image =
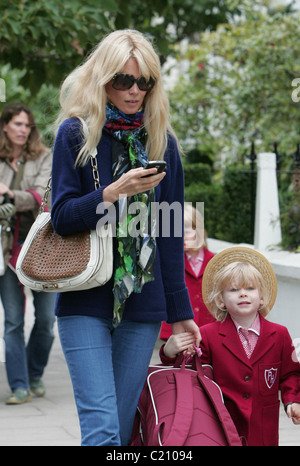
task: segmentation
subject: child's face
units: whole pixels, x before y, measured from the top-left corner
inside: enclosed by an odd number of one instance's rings
[[[260,296],[259,290],[254,286],[250,285],[244,288],[239,286],[234,282],[226,287],[222,294],[224,304],[226,308],[229,313],[236,321],[241,322],[241,320],[246,321],[250,321],[255,318],[260,306],[263,302]]]
[[[184,250],[187,251],[191,249],[195,248],[196,240],[197,240],[196,231],[191,228],[184,227]]]
[[[200,239],[196,231],[190,227],[185,226],[184,229],[184,249],[187,253],[187,251],[198,250],[202,247],[203,247],[204,237],[204,229],[203,231],[203,235]]]

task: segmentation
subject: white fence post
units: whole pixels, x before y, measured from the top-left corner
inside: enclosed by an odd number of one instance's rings
[[[254,245],[256,249],[264,250],[271,246],[279,244],[282,240],[280,218],[279,202],[276,171],[276,153],[260,153],[257,157],[257,179],[256,202],[255,227],[254,238]]]
[[[4,79],[0,78],[0,102],[6,102],[6,85]]]

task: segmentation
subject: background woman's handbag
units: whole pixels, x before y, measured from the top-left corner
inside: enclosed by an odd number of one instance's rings
[[[5,272],[6,268],[6,260],[5,256],[6,246],[5,247],[6,240],[6,236],[2,225],[0,224],[0,267],[0,276],[3,276]]]
[[[13,204],[9,202],[10,203],[4,203],[0,205],[0,276],[4,275],[9,261],[13,246],[14,238],[11,226],[11,219],[16,212],[16,208]]]
[[[16,264],[16,273],[21,283],[36,291],[57,292],[75,291],[88,289],[103,285],[111,278],[113,269],[113,247],[112,228],[110,224],[102,226],[96,230],[82,232],[65,236],[58,235],[52,227],[50,213],[44,211],[48,195],[51,189],[51,178],[50,178],[39,213],[29,232],[23,245]],[[96,156],[91,156],[91,160],[95,189],[100,187]]]

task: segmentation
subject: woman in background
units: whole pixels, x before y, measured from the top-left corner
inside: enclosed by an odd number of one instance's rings
[[[10,227],[12,232],[11,249],[8,253],[9,262],[4,275],[0,277],[0,295],[5,314],[5,326],[4,337],[6,349],[6,367],[8,382],[12,392],[5,404],[21,404],[31,400],[30,390],[37,396],[44,396],[45,389],[42,379],[54,338],[53,327],[55,319],[54,310],[55,295],[44,293],[33,292],[33,301],[35,313],[35,321],[26,347],[24,337],[25,295],[23,287],[18,280],[14,270],[18,251],[23,243],[38,212],[39,205],[50,175],[52,158],[51,152],[40,142],[40,136],[31,111],[28,107],[22,104],[14,103],[5,107],[0,118],[0,203],[10,203],[14,205],[14,212],[18,212],[10,219]]]

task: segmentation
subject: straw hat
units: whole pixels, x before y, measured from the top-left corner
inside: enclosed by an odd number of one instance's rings
[[[277,281],[275,273],[270,263],[264,255],[253,249],[241,246],[228,248],[216,254],[208,263],[205,269],[203,277],[202,286],[203,298],[207,308],[211,311],[213,308],[212,303],[208,302],[208,298],[212,291],[215,274],[221,269],[231,263],[236,262],[247,262],[251,264],[260,272],[266,283],[266,286],[269,291],[269,295],[270,297],[268,305],[268,309],[271,310],[275,302],[277,293]]]

